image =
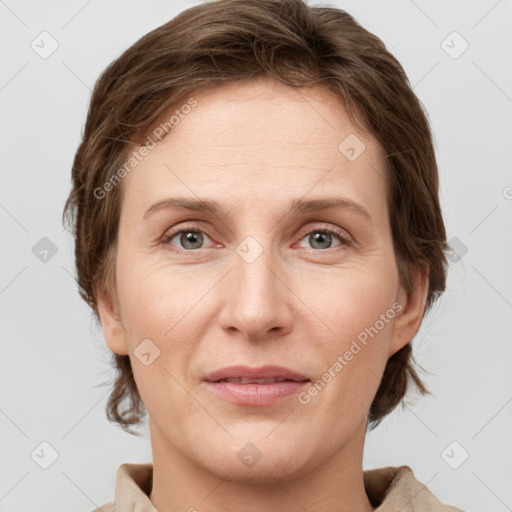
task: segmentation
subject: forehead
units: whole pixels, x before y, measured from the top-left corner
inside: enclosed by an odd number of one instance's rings
[[[305,89],[295,89],[277,80],[267,77],[261,77],[257,79],[232,82],[194,93],[184,97],[159,119],[159,123],[164,123],[172,117],[176,123],[168,138],[174,137],[176,144],[188,138],[188,144],[181,149],[189,153],[195,148],[194,141],[190,139],[191,135],[197,137],[202,149],[229,149],[230,155],[247,154],[247,147],[252,146],[254,155],[263,154],[261,150],[273,146],[293,152],[293,146],[307,145],[311,149],[324,149],[339,151],[340,136],[352,134],[360,139],[374,139],[367,134],[363,135],[349,120],[342,99],[324,86]],[[192,97],[196,106],[189,108],[187,104]],[[264,148],[260,148],[257,144],[264,144]]]
[[[147,153],[125,180],[125,199],[135,208],[141,208],[167,194],[211,198],[219,202],[255,204],[293,200],[305,195],[316,196],[339,192],[368,203],[373,203],[376,208],[384,207],[385,172],[383,155],[380,147],[373,137],[362,133],[351,123],[341,100],[325,88],[295,89],[273,79],[264,78],[253,81],[235,82],[192,94],[173,106],[157,121],[163,125],[173,117],[173,129]]]

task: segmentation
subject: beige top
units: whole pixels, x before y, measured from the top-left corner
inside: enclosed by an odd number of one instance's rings
[[[464,512],[460,509],[449,505],[443,505],[432,493],[428,488],[416,479],[412,470],[409,466],[404,465],[399,467],[387,467],[364,471],[364,483],[366,492],[372,505],[376,507],[375,512]],[[149,499],[152,486],[152,477],[153,467],[152,463],[142,464],[125,463],[120,466],[117,473],[115,488],[115,502],[110,502],[92,512],[158,512]]]

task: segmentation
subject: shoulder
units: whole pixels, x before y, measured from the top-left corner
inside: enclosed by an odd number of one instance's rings
[[[433,512],[465,512],[454,506],[441,503],[425,484],[417,480],[412,469],[407,465],[397,467],[389,467],[373,469],[364,472],[365,487],[370,500],[377,505],[375,512],[390,512],[398,509],[404,512],[412,511]]]

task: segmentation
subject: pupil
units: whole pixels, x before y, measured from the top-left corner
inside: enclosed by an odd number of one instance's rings
[[[313,240],[312,243],[313,248],[315,246],[314,244],[318,243],[322,244],[323,241],[324,245],[326,244],[326,246],[320,247],[318,248],[324,248],[322,249],[328,248],[331,237],[331,235],[327,233],[317,233],[313,235],[312,236]]]
[[[187,249],[194,249],[200,247],[202,243],[202,234],[198,232],[199,233],[191,232],[187,232],[182,234],[182,240],[180,240],[183,246]],[[186,245],[190,243],[191,245],[192,243],[192,247]]]

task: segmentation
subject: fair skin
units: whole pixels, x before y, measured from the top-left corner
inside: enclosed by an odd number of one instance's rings
[[[123,179],[124,194],[119,227],[115,299],[100,295],[99,309],[105,338],[112,352],[130,356],[135,379],[148,414],[153,456],[153,487],[149,499],[160,512],[190,511],[217,512],[240,510],[247,512],[340,512],[373,510],[363,486],[362,456],[368,412],[388,358],[410,341],[420,327],[428,285],[427,279],[416,273],[416,286],[409,295],[400,286],[393,248],[385,190],[384,154],[372,138],[359,132],[349,121],[341,102],[321,88],[298,91],[268,78],[250,83],[234,83],[193,95],[199,104]],[[397,303],[403,307],[307,405],[292,395],[270,405],[254,407],[233,404],[213,394],[200,379],[204,374],[236,363],[256,367],[266,364],[284,365],[316,382],[361,333]],[[175,206],[156,210],[144,221],[144,212],[157,201],[175,196],[216,201],[223,209],[221,214],[185,210]],[[288,214],[291,201],[346,197],[367,209],[370,219],[347,206]],[[352,162],[337,149],[348,134],[356,134],[367,148]],[[260,256],[250,264],[236,252],[238,245],[249,235],[263,248]],[[151,339],[161,354],[147,367],[133,353],[144,339]],[[262,456],[252,467],[242,464],[236,453],[249,441],[256,446]],[[201,231],[202,240],[178,235],[165,238],[174,229],[193,227]],[[323,230],[327,225],[352,239],[349,244]]]

